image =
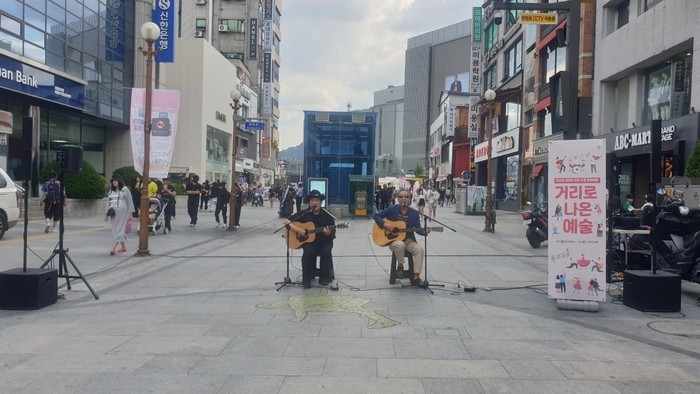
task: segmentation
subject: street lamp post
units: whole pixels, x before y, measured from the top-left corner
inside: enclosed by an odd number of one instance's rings
[[[490,89],[485,92],[484,97],[488,102],[489,112],[488,129],[487,164],[487,190],[486,201],[485,224],[484,232],[491,232],[491,215],[492,205],[491,203],[492,183],[491,179],[492,175],[492,150],[493,128],[493,117],[494,101],[496,97],[496,92]]]
[[[231,90],[230,96],[233,101],[230,105],[234,112],[233,119],[233,142],[232,165],[231,194],[229,205],[229,223],[227,231],[235,231],[234,221],[236,210],[236,201],[235,199],[236,191],[234,191],[234,185],[236,177],[236,161],[238,145],[237,147],[236,124],[236,118],[238,115],[238,110],[240,109],[239,102],[242,93],[237,89]]]
[[[140,203],[139,230],[139,245],[135,256],[146,256],[150,255],[148,241],[149,231],[148,233],[149,208],[148,185],[150,181],[149,173],[150,155],[151,115],[152,79],[153,59],[159,51],[153,49],[155,40],[160,36],[160,29],[154,22],[145,22],[141,28],[141,34],[147,43],[147,50],[139,46],[139,50],[146,58],[146,90],[144,120],[144,157],[142,178],[145,183],[146,187],[142,187]]]

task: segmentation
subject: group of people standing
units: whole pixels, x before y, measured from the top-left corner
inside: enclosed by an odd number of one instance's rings
[[[436,217],[436,209],[438,205],[442,207],[447,204],[448,208],[452,202],[452,192],[448,189],[442,189],[438,191],[434,185],[429,188],[420,187],[412,193],[410,190],[406,189],[410,195],[409,205],[414,204],[420,214],[424,214],[425,207],[428,207],[428,211],[427,216],[434,218]],[[378,187],[375,191],[375,204],[378,211],[387,209],[388,207],[396,204],[397,191],[393,186],[385,185],[382,187]]]

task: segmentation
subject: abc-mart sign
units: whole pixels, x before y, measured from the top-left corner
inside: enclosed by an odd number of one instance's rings
[[[644,131],[633,133],[627,133],[616,136],[615,141],[614,150],[617,151],[639,146],[647,145],[651,143],[651,130]],[[676,130],[676,125],[669,125],[671,126],[662,127],[661,132],[661,141],[671,141]]]
[[[519,140],[520,132],[519,127],[506,133],[493,136],[492,141],[492,158],[503,156],[519,152]],[[474,162],[486,161],[488,158],[488,141],[475,145],[474,154]]]

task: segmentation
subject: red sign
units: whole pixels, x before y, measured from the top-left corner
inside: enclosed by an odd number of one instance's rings
[[[270,157],[270,138],[268,137],[263,137],[262,140],[262,153],[261,158],[265,159],[269,159]]]

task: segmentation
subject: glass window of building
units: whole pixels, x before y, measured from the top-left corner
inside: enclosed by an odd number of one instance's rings
[[[644,0],[644,10],[646,11],[657,5],[663,1],[664,0]]]
[[[490,68],[484,72],[484,91],[488,90],[489,89],[495,89],[497,84],[497,72],[496,67],[495,65]]]
[[[45,0],[24,0],[25,5],[31,6],[33,8],[40,12],[44,13],[46,9],[46,5],[47,1]]]
[[[243,20],[233,19],[221,19],[220,21],[220,25],[223,26],[227,26],[228,30],[234,32],[243,32],[244,30],[244,22]]]
[[[688,114],[690,110],[690,99],[692,76],[692,52],[689,48],[687,52],[674,57],[668,61],[645,71],[645,78],[646,86],[645,91],[644,124],[649,124],[652,119],[666,120]]]
[[[485,31],[485,48],[484,53],[486,53],[495,45],[498,40],[498,26],[494,23],[493,23],[487,27]]]
[[[558,72],[566,70],[566,47],[561,47],[552,49],[548,46],[541,52],[545,61],[541,62],[544,66],[544,83],[549,83],[549,79],[553,76]]]
[[[198,18],[197,20],[196,18],[196,22],[195,26],[196,30],[201,31],[207,30],[206,29],[206,22],[207,20],[202,18]]]
[[[629,22],[629,12],[630,0],[625,0],[616,6],[617,20],[617,27],[618,29],[625,25]]]
[[[2,5],[2,12],[11,15],[16,18],[21,20],[23,17],[22,9],[23,9],[22,5],[19,1],[10,0],[8,1],[4,1]]]
[[[24,22],[32,25],[38,28],[44,28],[46,23],[46,18],[44,14],[30,7],[25,6],[24,11]]]
[[[522,11],[512,10],[508,10],[505,18],[506,30],[510,29],[512,26],[517,25],[521,14],[522,14]],[[504,2],[509,3],[522,3],[525,1],[523,0],[507,0]]]
[[[519,127],[520,127],[521,106],[519,103],[507,102],[505,107],[506,109],[507,127],[506,131],[510,131]]]
[[[9,16],[0,14],[0,31],[3,31],[20,37],[22,33],[21,25],[22,26],[21,22],[10,17]]]
[[[522,70],[522,41],[518,41],[518,42],[506,51],[505,58],[505,73],[504,78],[509,78],[513,76]]]
[[[519,192],[519,161],[519,155],[512,155],[514,156],[509,156],[506,160],[505,190],[504,200],[517,200]]]

